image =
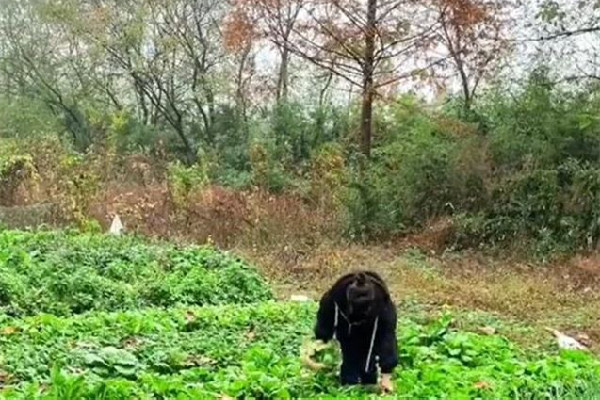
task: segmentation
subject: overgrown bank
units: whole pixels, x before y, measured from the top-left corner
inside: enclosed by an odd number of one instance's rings
[[[59,204],[60,218],[93,229],[98,220],[105,228],[115,212],[122,216],[130,230],[166,237],[179,236],[199,242],[213,240],[223,246],[253,248],[292,247],[303,252],[325,242],[377,239],[381,241],[441,224],[439,249],[515,248],[543,258],[553,252],[594,251],[599,244],[600,149],[600,119],[597,113],[597,90],[592,86],[573,92],[555,87],[542,72],[533,73],[527,85],[513,94],[503,90],[489,93],[474,105],[472,114],[465,118],[453,102],[435,110],[409,96],[385,104],[377,110],[372,158],[367,162],[361,162],[352,139],[358,119],[352,109],[334,108],[314,110],[296,105],[279,106],[242,123],[251,133],[245,140],[204,146],[195,164],[187,165],[177,162],[181,155],[161,139],[146,147],[128,124],[108,125],[86,155],[72,152],[66,142],[49,135],[27,139],[1,139],[0,154],[1,203],[8,206],[48,201]]]

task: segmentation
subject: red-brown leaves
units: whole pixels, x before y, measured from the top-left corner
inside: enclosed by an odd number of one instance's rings
[[[440,4],[445,10],[447,19],[453,26],[467,28],[482,23],[488,18],[489,14],[488,6],[481,1],[473,0],[440,0]]]
[[[227,51],[235,53],[247,48],[258,35],[255,23],[249,13],[245,12],[243,8],[237,8],[225,19],[223,28],[224,44]]]

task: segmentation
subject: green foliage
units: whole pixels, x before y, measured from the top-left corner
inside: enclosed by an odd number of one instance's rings
[[[89,220],[85,214],[88,207],[95,194],[100,190],[101,180],[100,174],[104,171],[91,168],[85,157],[79,154],[67,153],[62,154],[56,166],[57,172],[61,177],[60,184],[61,188],[65,197],[63,206],[68,209],[69,214],[76,223],[83,228]]]
[[[343,113],[343,109],[325,106],[311,108],[295,103],[283,103],[277,105],[262,116],[254,121],[251,131],[252,140],[248,152],[253,184],[277,192],[296,188],[302,185],[303,176],[310,172],[311,162],[325,146],[339,147],[339,140],[345,137],[348,133],[347,117]]]
[[[331,208],[337,209],[343,200],[343,196],[348,180],[348,172],[343,148],[337,144],[333,143],[327,143],[316,150],[311,161],[311,175],[310,179],[311,189],[311,197],[317,201],[330,205]]]
[[[380,110],[377,119],[378,135],[372,158],[363,168],[355,167],[346,201],[349,213],[350,234],[359,237],[378,237],[405,232],[422,226],[433,218],[453,216],[455,221],[456,243],[459,248],[521,246],[524,250],[533,249],[536,255],[543,258],[556,251],[596,250],[600,243],[599,217],[600,175],[600,116],[598,112],[598,91],[592,87],[577,93],[558,88],[548,77],[546,70],[538,69],[532,73],[527,85],[514,95],[508,95],[506,90],[498,88],[477,104],[470,123],[459,120],[451,103],[441,114],[428,111],[413,99],[405,98]]]
[[[488,201],[474,214],[464,213],[458,220],[459,231],[458,242],[461,247],[477,245],[509,245],[517,242],[528,243],[543,257],[553,251],[572,251],[597,248],[600,237],[599,225],[600,167],[600,117],[597,112],[598,99],[595,92],[571,94],[555,88],[542,72],[533,73],[529,84],[519,95],[512,98],[495,95],[491,98],[491,103],[480,106],[486,112],[489,125],[493,127],[488,138],[492,165],[496,173],[494,179],[487,183],[489,191]]]
[[[208,172],[208,167],[201,158],[200,163],[190,166],[186,166],[179,162],[172,163],[168,169],[169,182],[175,202],[179,205],[185,205],[187,201],[188,196],[193,189],[200,189],[206,185],[209,181]]]
[[[233,170],[241,174],[250,170],[249,145],[251,137],[250,131],[256,123],[254,120],[245,120],[243,116],[236,107],[220,106],[215,111],[212,116],[212,121],[208,130],[199,127],[195,130],[201,132],[203,147],[207,153],[213,153],[218,161],[219,173],[211,178],[215,179],[219,179],[224,175],[224,171],[229,171],[231,175],[234,175]]]
[[[250,156],[252,172],[252,183],[257,186],[267,189],[274,192],[280,192],[290,186],[291,176],[284,169],[282,162],[274,158],[272,153],[269,148],[267,143],[255,142],[250,149]]]
[[[492,200],[485,211],[475,216],[464,216],[461,220],[460,240],[469,240],[496,245],[512,241],[517,238],[534,241],[541,255],[557,249],[569,251],[594,249],[600,241],[600,225],[598,202],[600,198],[600,169],[589,164],[570,159],[555,169],[525,171],[504,182],[495,189],[491,196]],[[460,243],[465,246],[470,243]]]
[[[0,302],[8,312],[0,314],[0,398],[8,400],[131,399],[264,398],[373,398],[377,395],[368,387],[342,387],[338,380],[339,348],[335,346],[318,354],[317,359],[328,367],[318,372],[310,371],[301,364],[300,351],[312,334],[317,306],[315,302],[297,303],[273,301],[269,289],[255,271],[231,256],[205,247],[181,248],[173,245],[153,243],[130,237],[110,237],[69,233],[24,233],[5,231],[0,234]],[[410,398],[518,398],[537,399],[572,398],[593,392],[600,373],[600,363],[592,354],[576,351],[547,352],[522,350],[500,335],[483,335],[453,329],[453,318],[446,314],[426,322],[406,314],[399,320],[398,332],[400,365],[395,372],[399,396]]]
[[[33,158],[30,154],[25,154],[18,151],[18,147],[13,142],[0,138],[0,204],[12,205],[15,194],[22,185],[31,186],[40,178]]]
[[[49,134],[54,134],[61,131],[61,124],[57,117],[38,99],[34,99],[23,97],[15,97],[8,99],[0,98],[0,137],[23,138],[39,138]]]
[[[33,158],[29,155],[24,155],[14,154],[0,160],[0,179],[5,184],[17,176],[23,177],[25,178],[30,176],[35,173],[35,167],[33,164]]]
[[[554,167],[569,158],[596,163],[600,162],[600,137],[598,133],[600,122],[597,111],[598,99],[594,92],[571,93],[557,88],[549,79],[544,71],[540,70],[533,73],[526,87],[516,96],[509,96],[499,93],[493,95],[479,106],[493,130],[490,134],[490,147],[494,162],[505,171],[513,171],[528,167],[541,168]]]
[[[338,140],[348,133],[347,119],[342,109],[324,105],[312,108],[296,103],[288,102],[278,104],[272,109],[269,118],[268,130],[266,134],[259,135],[259,137],[269,142],[273,157],[283,162],[286,166],[291,167],[304,163],[310,159],[314,150],[327,143]]]
[[[262,398],[373,397],[372,388],[349,388],[340,386],[336,377],[339,353],[328,351],[320,357],[330,367],[315,374],[301,366],[299,350],[311,333],[316,303],[300,304],[267,302],[257,306],[226,305],[197,308],[179,308],[104,314],[100,313],[64,318],[41,316],[18,319],[4,318],[0,323],[4,332],[15,332],[1,337],[2,368],[13,378],[1,396],[6,399],[142,399],[149,398],[182,399],[228,397],[239,398]],[[571,351],[549,354],[523,352],[501,336],[488,336],[452,330],[449,315],[425,324],[404,317],[399,323],[400,365],[396,372],[399,395],[409,398],[548,398],[577,393],[591,387],[600,372],[600,364],[592,355]]]
[[[147,154],[156,153],[161,143],[169,147],[176,139],[173,134],[168,134],[163,130],[158,130],[154,127],[148,124],[144,124],[135,117],[132,113],[125,110],[121,110],[107,117],[101,115],[99,118],[108,120],[107,134],[107,140],[113,150],[120,154],[136,153]]]
[[[370,160],[364,168],[356,167],[348,197],[350,232],[355,235],[378,236],[400,233],[411,227],[419,226],[431,219],[445,214],[453,207],[458,207],[469,198],[463,195],[469,182],[468,178],[476,172],[464,174],[465,165],[461,164],[461,145],[468,143],[465,139],[459,141],[450,129],[427,114],[422,107],[411,99],[401,99],[398,103],[391,105],[378,117],[385,122],[385,130]]]
[[[32,315],[42,313],[61,315],[79,314],[94,310],[122,310],[153,306],[168,306],[176,304],[201,304],[240,303],[270,298],[270,291],[254,270],[239,260],[209,247],[193,247],[181,248],[165,244],[153,244],[133,237],[109,237],[94,234],[78,235],[70,233],[24,233],[5,231],[0,234],[0,309],[10,315]]]
[[[298,104],[286,103],[276,105],[273,111],[271,130],[271,138],[274,142],[274,149],[276,152],[273,156],[288,163],[287,157],[290,162],[299,162],[308,159],[310,155],[310,149],[314,140],[312,125],[308,115],[306,115],[306,108]]]
[[[597,249],[600,245],[599,212],[600,127],[598,86],[584,86],[577,90],[564,90],[551,80],[546,68],[535,69],[524,86],[513,90],[497,85],[475,103],[469,116],[461,115],[460,104],[453,100],[436,111],[411,95],[380,105],[376,111],[372,156],[370,160],[362,160],[353,144],[357,129],[355,108],[326,105],[311,107],[290,101],[269,108],[241,110],[237,107],[219,103],[207,111],[207,119],[186,120],[185,130],[197,152],[197,162],[170,162],[166,177],[176,204],[185,205],[191,192],[210,183],[244,189],[255,186],[277,193],[301,193],[308,203],[329,211],[336,223],[344,224],[351,238],[383,238],[420,229],[439,218],[454,219],[455,243],[458,248],[486,247],[503,248],[518,244],[544,258],[549,252]],[[28,171],[37,171],[42,178],[55,183],[35,192],[50,193],[61,205],[63,213],[83,227],[90,220],[86,214],[102,188],[127,173],[116,168],[109,173],[104,166],[129,153],[145,153],[149,164],[157,164],[153,179],[162,174],[165,161],[184,160],[189,154],[171,128],[164,129],[164,122],[144,123],[127,107],[117,111],[94,109],[90,100],[80,106],[94,131],[94,135],[109,151],[80,155],[56,149],[43,151],[25,140],[0,143],[0,177],[3,202],[11,204],[14,193],[32,191],[22,185]],[[8,129],[4,135],[21,138],[21,134]],[[31,123],[33,136],[44,130]]]
[[[498,62],[514,50],[508,37],[492,40],[484,34],[465,35],[478,42],[478,51],[457,53],[466,59],[456,63],[436,63],[435,68],[454,70],[462,65],[463,80],[475,100],[467,113],[456,89],[440,112],[420,104],[410,95],[388,104],[394,85],[379,91],[376,103],[372,161],[355,162],[361,93],[349,92],[349,105],[337,106],[345,100],[334,72],[296,71],[307,66],[292,61],[286,98],[271,105],[274,77],[266,77],[257,52],[230,51],[245,39],[221,30],[218,22],[231,13],[229,2],[217,2],[195,21],[196,12],[171,12],[187,7],[187,2],[112,2],[112,7],[93,7],[82,1],[5,0],[0,24],[4,33],[0,63],[0,137],[41,140],[48,134],[60,138],[64,146],[80,154],[105,155],[106,166],[122,155],[144,154],[161,168],[166,161],[180,160],[186,167],[174,163],[168,174],[176,202],[184,203],[191,188],[210,182],[245,189],[254,185],[274,192],[299,191],[307,195],[307,203],[331,207],[331,214],[348,216],[347,227],[353,237],[383,237],[420,228],[432,219],[460,215],[458,243],[465,246],[507,244],[511,241],[534,243],[541,253],[549,248],[578,249],[597,245],[595,169],[600,168],[600,124],[598,86],[576,78],[597,76],[593,61],[577,68],[582,71],[561,71],[572,90],[561,89],[551,78],[551,68],[537,67],[523,85],[511,72],[509,85],[497,84],[502,73],[484,74],[488,62]],[[103,169],[77,166],[63,169],[56,166],[43,177],[67,175],[64,185],[36,189],[44,201],[57,199],[75,221],[84,226],[93,205],[91,198],[126,175],[99,178]],[[540,0],[529,11],[539,33],[551,40],[579,33],[594,34],[600,2]],[[8,204],[22,182],[15,178],[29,160],[40,170],[36,150],[15,153],[35,160],[0,157],[0,198]],[[567,60],[556,64],[574,68],[581,49],[558,53],[540,48],[539,59],[554,65],[556,53]],[[323,173],[328,161],[322,151],[328,147],[339,149],[343,162],[334,154],[336,177]],[[490,10],[504,17],[483,19],[508,24],[509,8],[523,2],[506,2]],[[429,73],[417,73],[415,79],[437,92]],[[569,172],[575,183],[563,183],[561,173],[577,163],[580,172]],[[338,59],[330,68],[350,72]],[[410,17],[396,28],[411,31]],[[439,70],[435,75],[457,78],[458,74]],[[574,192],[585,198],[572,208]],[[24,194],[21,202],[40,201]],[[501,37],[511,31],[496,26]],[[483,86],[493,89],[481,98]],[[386,51],[398,43],[381,44]],[[328,180],[337,187],[327,191]],[[475,59],[486,61],[467,67]]]

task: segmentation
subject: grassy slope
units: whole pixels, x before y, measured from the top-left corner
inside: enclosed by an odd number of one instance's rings
[[[600,306],[600,258],[591,256],[549,265],[533,265],[511,260],[501,260],[476,254],[431,254],[398,246],[324,246],[301,257],[293,257],[289,254],[242,252],[267,275],[276,277],[278,292],[285,298],[291,290],[317,298],[339,275],[358,268],[369,268],[379,272],[386,280],[395,299],[403,310],[409,311],[413,304],[426,311],[438,312],[448,309],[463,316],[459,322],[466,327],[478,327],[492,323],[511,339],[527,347],[548,348],[554,345],[553,337],[545,331],[545,327],[552,327],[575,336],[582,334],[589,336],[587,343],[597,351],[600,343],[600,321],[597,317]],[[284,262],[293,259],[291,263]]]

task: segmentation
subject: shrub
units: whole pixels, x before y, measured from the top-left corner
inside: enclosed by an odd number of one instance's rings
[[[541,254],[554,250],[569,251],[597,249],[600,242],[600,169],[584,162],[571,159],[554,169],[525,171],[497,185],[490,197],[490,201],[481,212],[475,215],[464,215],[459,219],[458,240],[460,247],[468,247],[481,244],[508,245],[518,241],[528,241],[538,246]]]
[[[246,302],[270,298],[270,291],[255,270],[236,258],[208,247],[194,247],[178,248],[172,245],[150,243],[140,239],[128,237],[111,237],[90,234],[76,235],[69,233],[28,233],[5,231],[0,234],[0,308],[10,315],[32,315],[42,313],[52,313],[56,315],[80,314],[92,310],[122,310],[156,305],[165,306],[176,304],[217,304],[225,302]]]
[[[451,126],[444,121],[437,121],[425,112],[420,106],[409,101],[400,101],[387,109],[385,115],[379,117],[388,120],[385,135],[381,137],[379,145],[373,149],[373,157],[362,172],[359,167],[355,167],[347,201],[350,218],[350,232],[356,235],[378,236],[400,233],[412,228],[421,226],[432,218],[447,214],[454,208],[461,208],[463,203],[478,202],[483,193],[468,194],[479,182],[477,173],[461,170],[466,166],[460,149],[470,140],[485,151],[483,146],[468,136],[464,138],[456,136]]]
[[[176,204],[180,206],[185,207],[190,193],[194,190],[200,190],[209,183],[208,172],[208,166],[203,163],[186,166],[179,162],[175,162],[168,167],[168,178],[171,190],[171,193]]]

